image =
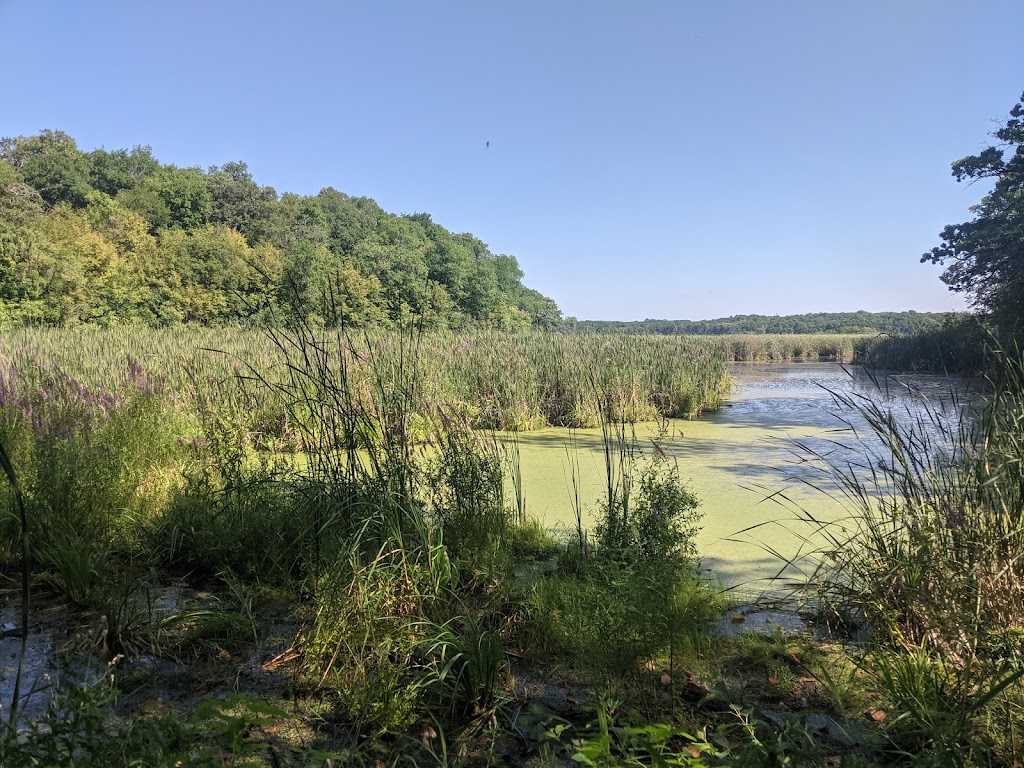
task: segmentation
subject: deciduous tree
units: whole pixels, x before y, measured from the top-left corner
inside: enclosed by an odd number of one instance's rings
[[[998,143],[975,155],[966,157],[952,164],[952,171],[958,181],[992,181],[993,187],[972,210],[974,218],[967,222],[947,226],[941,233],[943,243],[922,256],[922,261],[947,265],[942,277],[952,290],[965,293],[974,307],[992,314],[1004,332],[1017,332],[1024,326],[1024,94],[1014,107],[1006,123],[993,134]]]

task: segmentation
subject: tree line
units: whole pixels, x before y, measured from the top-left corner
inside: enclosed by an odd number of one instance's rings
[[[184,322],[215,324],[244,322],[265,314],[332,325],[395,327],[412,321],[427,327],[559,328],[577,332],[625,332],[661,334],[927,332],[946,322],[941,314],[908,312],[819,313],[785,316],[741,315],[713,320],[564,321],[555,302],[522,284],[523,273],[514,257],[494,254],[474,235],[450,233],[424,213],[397,215],[383,211],[371,198],[351,197],[328,186],[315,195],[279,194],[271,187],[258,185],[242,161],[204,170],[160,164],[148,146],[85,152],[64,131],[44,130],[37,135],[0,139],[0,326],[138,323],[160,326]],[[952,164],[957,180],[990,182],[992,188],[972,210],[972,220],[944,228],[940,244],[921,258],[947,267],[942,279],[1010,339],[1024,330],[1024,94],[994,135],[995,145]]]
[[[628,333],[670,335],[685,334],[708,335],[743,334],[820,334],[824,333],[853,334],[870,333],[911,334],[933,330],[942,326],[949,316],[941,313],[911,312],[886,312],[872,313],[867,311],[800,314],[783,316],[741,315],[709,320],[667,320],[649,319],[641,321],[625,321],[577,320],[567,317],[566,326],[582,333]]]
[[[256,182],[242,161],[204,169],[161,164],[148,146],[86,152],[65,132],[45,130],[36,135],[0,139],[0,325],[47,325],[135,323],[162,326],[179,323],[225,324],[249,322],[258,317],[298,318],[327,325],[396,326],[411,322],[442,329],[475,326],[513,329],[559,326],[562,314],[554,301],[523,285],[523,274],[514,256],[494,254],[473,234],[452,234],[426,214],[396,215],[384,211],[370,198],[349,196],[329,186],[312,196],[284,193]]]

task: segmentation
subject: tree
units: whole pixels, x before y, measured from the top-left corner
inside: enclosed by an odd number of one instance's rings
[[[130,152],[120,149],[109,152],[103,149],[95,150],[87,155],[91,165],[91,181],[94,188],[112,197],[122,190],[129,190],[135,188],[147,177],[157,172],[160,168],[160,163],[152,156],[152,147],[136,145]]]
[[[453,234],[424,213],[400,216],[386,212],[369,197],[351,197],[328,186],[314,196],[278,195],[273,188],[257,184],[243,161],[202,169],[161,165],[148,146],[82,153],[71,136],[59,131],[44,131],[36,136],[0,139],[0,324],[142,322],[158,326],[181,322],[229,323],[282,310],[286,317],[327,324],[400,326],[408,323],[437,328],[459,328],[476,324],[499,328],[556,327],[561,317],[555,302],[522,285],[523,273],[514,257],[494,254],[473,234]]]
[[[241,232],[252,245],[267,235],[270,225],[270,205],[278,200],[276,192],[272,187],[262,187],[255,183],[244,162],[232,162],[220,167],[211,167],[206,177],[206,182],[212,201],[211,223],[222,224]]]
[[[328,246],[328,228],[325,214],[317,202],[316,198],[304,197],[291,193],[284,193],[277,202],[268,204],[267,239],[275,246],[289,253],[306,244]]]
[[[922,256],[921,261],[947,265],[941,279],[954,291],[965,293],[974,307],[992,315],[1004,333],[1013,333],[1021,329],[1024,318],[1024,94],[1014,107],[1006,123],[993,134],[999,144],[953,163],[952,171],[957,180],[994,180],[992,191],[971,209],[975,217],[969,222],[947,226],[941,233],[943,243]]]
[[[63,203],[41,218],[33,232],[30,248],[11,261],[4,260],[2,298],[16,305],[14,315],[22,322],[41,322],[49,324],[108,323],[121,320],[130,309],[132,274],[125,267],[125,259],[116,246],[93,228],[86,212]]]
[[[212,200],[202,172],[196,168],[182,169],[168,164],[155,173],[148,176],[135,188],[123,190],[118,196],[118,200],[127,207],[140,213],[150,222],[152,233],[164,228],[196,229],[208,223],[212,214]]]
[[[89,180],[90,164],[88,157],[78,150],[75,140],[63,131],[44,130],[38,136],[6,138],[0,140],[0,157],[18,171],[28,184],[38,191],[44,200],[52,206],[63,201],[76,206],[84,205],[85,196],[91,189]]]
[[[279,252],[267,243],[252,249],[240,233],[224,226],[209,225],[189,232],[173,229],[161,232],[159,247],[164,260],[166,273],[156,276],[155,283],[161,287],[156,299],[174,307],[176,316],[183,321],[207,324],[241,319],[258,314],[269,297],[273,286],[281,281],[282,266]]]

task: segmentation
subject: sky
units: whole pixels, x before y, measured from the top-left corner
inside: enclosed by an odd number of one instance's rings
[[[0,136],[30,135],[48,127],[68,132],[83,150],[150,145],[160,162],[204,167],[242,160],[258,182],[282,191],[313,195],[325,186],[374,199],[391,213],[427,212],[450,231],[473,233],[497,252],[516,256],[530,286],[555,299],[565,314],[583,319],[702,319],[734,315],[866,310],[949,311],[966,306],[939,281],[940,267],[918,263],[946,224],[968,221],[985,188],[955,183],[949,163],[982,149],[1024,91],[1024,58],[1019,45],[1024,13],[1021,0],[805,0],[604,1],[600,0],[377,0],[373,2],[190,0],[170,2],[0,0]]]

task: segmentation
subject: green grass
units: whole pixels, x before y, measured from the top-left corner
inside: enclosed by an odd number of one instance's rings
[[[714,337],[722,347],[728,360],[742,362],[818,361],[830,361],[847,362],[853,359],[856,347],[866,337],[855,334],[734,334]]]
[[[0,570],[13,576],[26,558],[34,589],[57,593],[80,628],[72,645],[102,663],[116,654],[186,662],[200,674],[245,688],[244,659],[258,658],[271,623],[260,595],[275,594],[294,624],[289,688],[269,696],[216,694],[143,717],[136,677],[122,685],[109,670],[87,684],[69,680],[55,690],[57,706],[20,739],[10,725],[0,734],[0,758],[13,764],[163,765],[323,764],[327,756],[343,764],[499,765],[509,757],[628,764],[811,764],[833,758],[794,703],[792,691],[814,678],[818,705],[837,717],[866,718],[865,705],[890,712],[878,731],[893,756],[1013,765],[1022,718],[1019,581],[1024,369],[1009,359],[992,385],[986,409],[944,456],[930,450],[924,423],[902,428],[885,410],[854,401],[887,448],[869,489],[863,473],[833,475],[855,508],[844,522],[821,518],[820,568],[809,592],[821,616],[866,623],[871,642],[834,652],[786,639],[711,641],[707,626],[725,607],[721,593],[695,571],[703,535],[734,532],[746,522],[723,514],[755,506],[764,493],[714,490],[709,448],[730,456],[765,433],[764,425],[675,420],[675,439],[648,418],[691,416],[716,407],[728,384],[726,339],[470,334],[327,336],[304,329],[271,337],[237,331],[197,332],[194,338],[124,329],[110,332],[22,331],[3,336],[5,364],[0,372],[0,439],[23,493],[27,539],[18,514],[4,514]],[[552,680],[567,673],[594,701],[575,709],[548,710],[515,682],[518,674]],[[556,542],[539,520],[557,494],[572,535]],[[318,733],[317,740],[284,747],[273,733],[284,722]],[[775,360],[798,354],[789,341],[742,352]],[[169,584],[205,597],[156,607]],[[534,716],[543,733],[526,738],[514,723]],[[759,709],[765,704],[787,707],[783,724]],[[826,346],[798,348],[803,355],[847,354]],[[687,682],[706,702],[703,710],[684,697]],[[546,483],[530,485],[538,464],[548,473]],[[742,686],[742,674],[765,677],[763,684]],[[851,759],[889,759],[876,748]],[[195,342],[229,354],[195,351]]]
[[[1019,357],[991,351],[995,363],[980,403],[959,419],[951,419],[936,405],[910,421],[896,418],[884,400],[838,395],[838,400],[865,422],[861,466],[833,463],[826,454],[815,455],[832,481],[844,493],[850,515],[838,521],[822,522],[820,529],[830,540],[818,553],[819,566],[803,587],[822,620],[841,630],[861,626],[868,636],[859,664],[898,715],[885,727],[895,749],[935,755],[940,764],[1016,764],[1022,757],[1019,734],[1024,723],[1024,670],[1019,661],[1024,598],[1018,573],[1024,550],[1024,404],[1024,364]]]

